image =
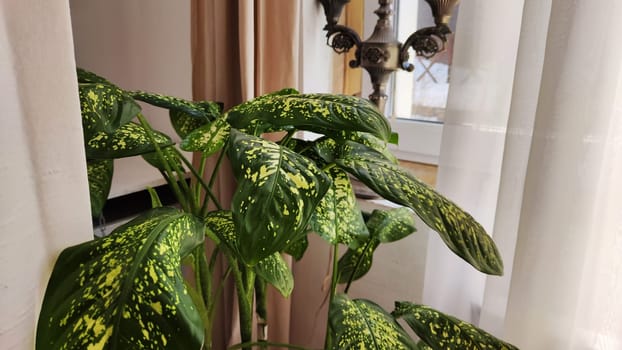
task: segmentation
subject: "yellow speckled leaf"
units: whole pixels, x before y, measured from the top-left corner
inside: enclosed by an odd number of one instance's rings
[[[204,101],[194,102],[175,97],[160,94],[141,91],[133,91],[129,93],[134,99],[145,102],[158,107],[179,111],[196,118],[214,120],[220,113],[220,107],[216,102]]]
[[[258,277],[263,279],[266,282],[273,285],[285,298],[289,297],[294,287],[294,278],[292,272],[280,253],[274,253],[274,254],[258,262],[254,267],[254,269]]]
[[[133,119],[140,111],[140,106],[128,95],[122,90],[113,85],[102,83],[79,83],[79,93],[81,109],[83,129],[85,140],[90,140],[97,132],[102,132],[110,134]]]
[[[333,167],[327,172],[332,179],[332,185],[318,205],[311,218],[311,226],[313,230],[323,238],[332,244],[339,243],[348,245],[357,236],[366,236],[369,234],[360,210],[357,204],[355,195],[347,173],[337,167]]]
[[[87,161],[87,171],[89,186],[89,191],[91,206],[91,213],[93,217],[98,217],[101,213],[109,194],[113,173],[113,160],[91,160]]]
[[[206,155],[210,155],[220,150],[225,144],[229,136],[230,126],[226,120],[226,118],[219,118],[207,125],[202,126],[194,130],[183,139],[180,145],[183,150],[188,151],[198,151],[202,152]]]
[[[393,317],[376,304],[370,301],[361,299],[350,300],[346,295],[340,294],[335,296],[329,310],[329,320],[332,343],[332,350],[354,349],[375,350],[403,350],[418,349],[414,342],[400,325],[395,321]]]
[[[85,146],[86,154],[88,159],[113,159],[138,155],[156,151],[145,129],[141,125],[131,122],[122,126],[112,133],[99,132],[86,142]],[[154,131],[154,135],[158,144],[162,147],[167,146],[172,144],[171,139],[164,134]]]
[[[374,191],[389,200],[413,209],[423,222],[436,231],[451,250],[478,270],[488,274],[501,275],[503,271],[503,265],[501,257],[494,242],[479,223],[469,214],[397,165],[389,161],[381,154],[361,144],[347,141],[342,147],[340,157],[336,162],[342,168],[352,174]]]
[[[238,233],[237,246],[240,256],[247,264],[252,265],[276,252],[283,251],[288,245],[297,240],[305,233],[309,219],[313,211],[332,183],[330,178],[310,160],[272,142],[231,129],[228,153],[234,173],[238,181],[238,188],[232,200],[233,219]]]
[[[321,94],[297,94],[290,91],[282,91],[273,94],[262,96],[232,108],[228,113],[229,121],[233,127],[240,129],[255,128],[264,131],[270,128],[285,129],[292,127],[299,129],[313,131],[324,134],[333,131],[340,132],[344,130],[368,132],[386,141],[391,137],[390,127],[386,119],[371,102],[357,97],[341,95]]]
[[[180,269],[181,259],[202,242],[204,233],[203,225],[195,218],[172,208],[158,208],[149,211],[117,229],[107,237],[65,249],[58,258],[48,284],[37,328],[36,350],[61,349],[86,349],[91,350],[122,349],[200,349],[203,342],[203,329],[201,319],[186,289]]]
[[[392,314],[397,318],[403,318],[413,330],[422,340],[426,344],[433,350],[461,350],[465,349],[478,350],[518,350],[518,348],[508,343],[501,341],[488,333],[468,323],[451,316],[445,314],[426,306],[414,304],[407,302],[396,302],[396,309]]]

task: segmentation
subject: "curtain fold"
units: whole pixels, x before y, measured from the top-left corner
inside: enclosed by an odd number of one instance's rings
[[[527,0],[503,4],[502,23],[497,23],[501,9],[494,4],[476,0],[462,3],[458,25],[446,124],[444,129],[439,174],[439,189],[475,215],[498,243],[506,264],[505,277],[483,277],[468,266],[441,252],[444,248],[432,238],[427,259],[424,302],[477,324],[523,349],[622,349],[622,307],[616,298],[622,291],[622,144],[622,46],[617,37],[622,30],[622,3],[614,0],[587,1]],[[513,34],[499,41],[500,35]]]
[[[213,100],[223,102],[226,109],[257,96],[287,87],[299,88],[299,67],[300,1],[258,0],[221,1],[215,0],[192,0],[193,99],[198,100]],[[237,323],[237,315],[233,287],[228,285],[223,297],[214,330],[214,348],[224,348],[239,341],[239,330],[234,328]],[[291,306],[289,300],[285,299],[270,286],[268,292],[268,310],[269,340],[279,342],[288,342]],[[228,206],[235,187],[232,174],[227,166],[223,165],[216,188],[221,199]],[[224,263],[221,263],[218,274],[224,272]]]

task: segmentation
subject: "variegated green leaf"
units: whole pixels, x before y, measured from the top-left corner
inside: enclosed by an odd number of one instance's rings
[[[199,151],[206,155],[210,155],[220,150],[225,144],[229,136],[230,126],[226,120],[226,118],[219,118],[207,125],[202,126],[196,129],[184,138],[180,145],[183,150],[188,151]]]
[[[274,254],[258,262],[254,267],[256,274],[265,281],[274,286],[286,299],[291,293],[294,286],[294,280],[292,272],[290,268],[283,258],[280,253],[274,253]]]
[[[164,157],[166,162],[171,165],[171,168],[178,167],[183,169],[183,165],[182,161],[175,150],[173,145],[161,148],[161,151]],[[157,152],[149,152],[141,155],[145,161],[154,167],[158,169],[163,171],[166,169]]]
[[[376,238],[368,237],[365,241],[361,242],[354,248],[350,247],[342,257],[338,260],[339,283],[348,283],[359,279],[368,273],[371,268],[373,261],[373,254],[380,243]]]
[[[129,93],[134,99],[148,103],[152,105],[171,110],[177,110],[185,113],[191,116],[199,118],[207,118],[211,120],[215,119],[220,113],[220,109],[217,103],[207,101],[193,102],[179,98],[160,94],[141,91],[133,91]]]
[[[311,228],[324,239],[332,244],[341,243],[348,245],[357,236],[364,236],[368,235],[367,228],[357,204],[355,195],[347,173],[337,167],[333,167],[327,172],[332,179],[332,185],[318,205],[311,218]]]
[[[181,111],[175,110],[170,110],[169,113],[171,123],[174,129],[181,139],[183,139],[188,136],[191,132],[200,127],[211,122],[207,117],[194,117]]]
[[[313,147],[318,156],[327,163],[334,163],[337,156],[337,152],[339,151],[339,146],[337,142],[333,139],[325,137],[316,140]]]
[[[379,306],[371,301],[360,299],[350,300],[346,295],[340,294],[335,296],[329,310],[329,321],[332,344],[331,350],[354,349],[377,350],[390,350],[417,349],[414,342],[400,325],[385,311]]]
[[[309,243],[306,235],[305,235],[290,244],[285,248],[284,253],[288,254],[293,257],[295,261],[299,261],[302,258],[308,247]]]
[[[110,134],[133,119],[140,111],[140,107],[133,99],[120,89],[112,85],[100,83],[81,83],[79,86],[79,93],[81,109],[83,129],[85,140],[89,140],[96,134],[100,132]]]
[[[104,132],[99,132],[86,142],[86,156],[90,159],[113,159],[138,155],[156,151],[149,137],[146,130],[139,124],[132,122],[124,125],[119,128],[111,134]],[[161,148],[173,144],[169,137],[161,133],[154,131],[156,140]]]
[[[236,250],[237,232],[236,232],[231,211],[226,211],[223,210],[219,211],[213,211],[209,213],[205,219],[205,223],[208,231],[211,232],[210,237],[217,236],[216,242],[224,242],[228,248],[234,251]]]
[[[65,249],[58,258],[48,284],[38,324],[36,348],[40,350],[57,349],[200,349],[203,342],[203,328],[200,317],[187,292],[180,267],[182,257],[203,241],[203,226],[196,218],[172,208],[157,208],[149,211],[117,229],[110,236]]]
[[[348,142],[342,146],[340,159],[335,160],[337,164],[356,177],[371,189],[385,198],[394,202],[411,208],[430,227],[439,233],[446,245],[455,253],[480,271],[488,274],[501,275],[503,271],[503,263],[495,244],[482,227],[472,216],[462,210],[458,206],[435,191],[398,166],[386,160],[383,155],[361,144]]]
[[[374,210],[367,222],[367,226],[369,229],[371,235],[382,243],[394,242],[403,238],[411,234],[416,231],[414,217],[414,213],[408,208],[403,207],[387,210]]]
[[[91,215],[94,217],[99,217],[108,197],[111,185],[113,173],[113,160],[89,160],[87,163],[87,170],[91,208]]]
[[[373,104],[366,100],[351,96],[324,94],[272,94],[246,102],[231,109],[228,113],[229,121],[234,128],[258,128],[262,131],[269,127],[283,128],[290,127],[322,133],[329,131],[340,131],[344,130],[368,132],[384,140],[388,140],[390,136],[390,127],[386,119]]]
[[[272,142],[231,129],[228,153],[234,173],[238,181],[238,188],[232,199],[233,218],[238,232],[237,243],[241,258],[249,265],[253,265],[276,252],[280,252],[304,234],[310,217],[315,208],[330,186],[331,179],[310,160]]]
[[[396,309],[392,314],[397,318],[403,318],[413,330],[431,349],[438,350],[460,350],[464,349],[483,350],[518,350],[518,348],[510,344],[496,338],[490,334],[476,327],[471,324],[440,312],[427,306],[414,304],[407,302],[396,302]]]
[[[343,135],[345,139],[359,143],[364,145],[380,153],[389,161],[394,164],[398,164],[399,163],[396,157],[388,150],[387,142],[380,139],[369,133],[359,132],[344,132]]]
[[[111,85],[114,85],[104,78],[94,73],[81,68],[76,68],[77,72],[78,82],[81,83],[99,83]]]

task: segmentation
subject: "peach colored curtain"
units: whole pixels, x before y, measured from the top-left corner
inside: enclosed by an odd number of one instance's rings
[[[248,0],[230,1],[208,0],[192,0],[192,33],[193,99],[198,100],[213,100],[223,102],[226,109],[234,105],[262,94],[288,87],[298,88],[299,69],[298,65],[300,25],[300,0]],[[232,286],[228,286],[227,292],[223,293],[217,322],[214,327],[214,349],[222,349],[239,341],[234,290]],[[281,297],[279,293],[270,287],[268,311],[269,339],[276,342],[288,342],[291,306],[290,301]],[[224,166],[215,188],[224,205],[228,205],[234,189],[233,178],[227,166]]]

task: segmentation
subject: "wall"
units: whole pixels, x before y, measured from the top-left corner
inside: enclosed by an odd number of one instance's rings
[[[2,110],[0,125],[0,347],[7,350],[33,349],[35,329],[43,294],[54,260],[64,247],[88,240],[92,235],[85,162],[68,5],[62,1],[8,0],[0,2],[0,103]]]
[[[86,1],[72,0],[70,3],[77,65],[102,75],[121,87],[130,90],[143,90],[171,95],[191,100],[190,1],[144,0],[131,1],[115,0]],[[114,197],[143,189],[148,186],[164,183],[159,172],[138,157],[115,160],[115,171],[110,197]],[[176,141],[180,141],[170,126],[167,111],[144,105],[143,112],[156,129],[164,131]]]

